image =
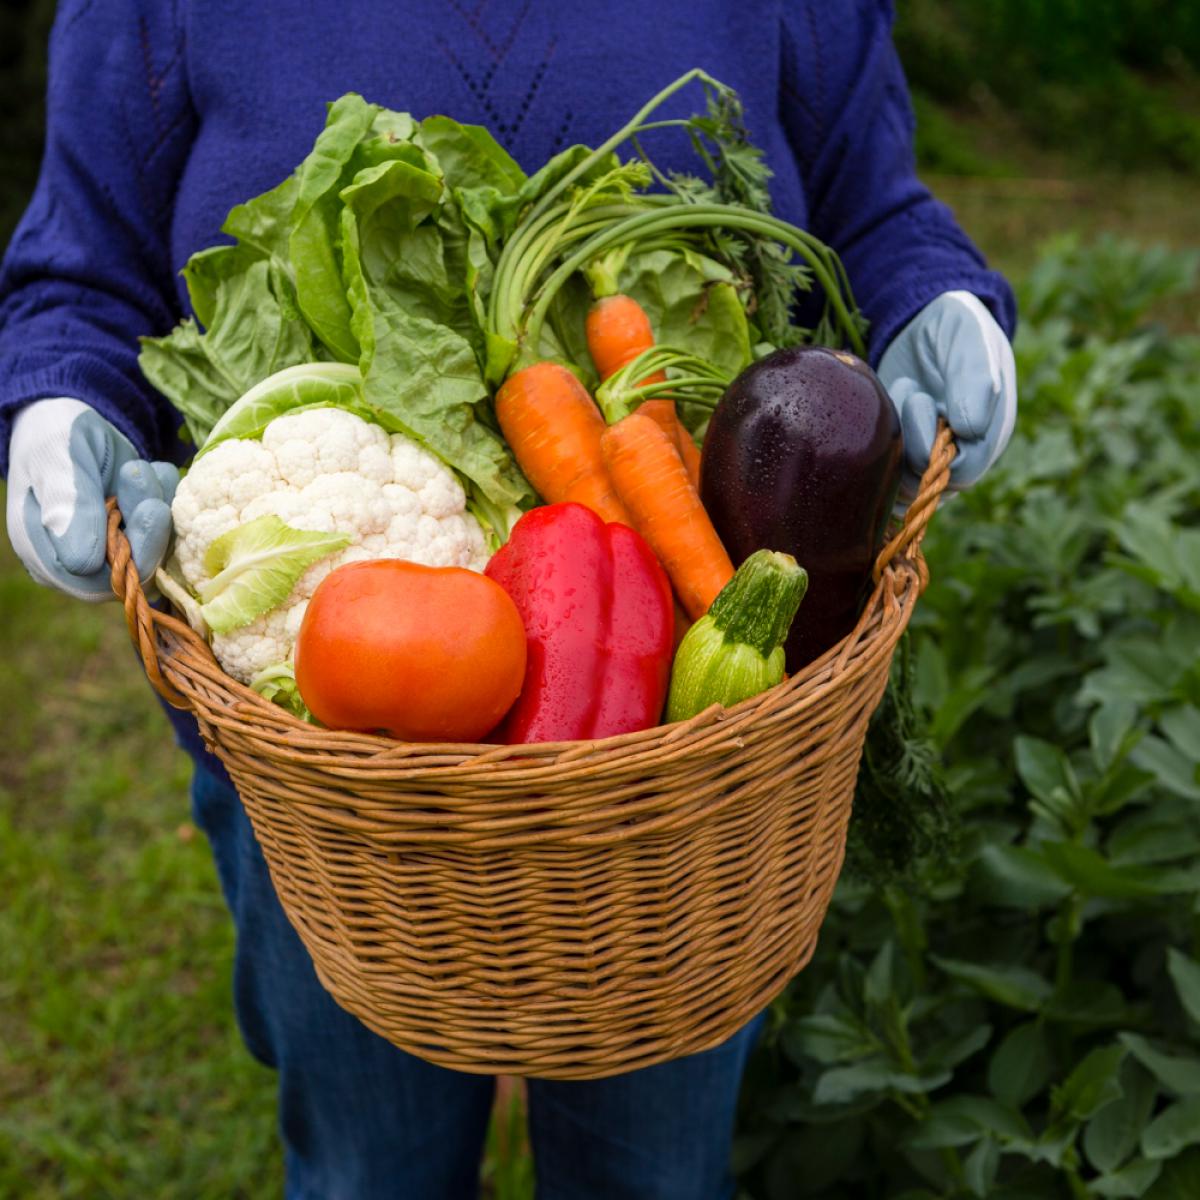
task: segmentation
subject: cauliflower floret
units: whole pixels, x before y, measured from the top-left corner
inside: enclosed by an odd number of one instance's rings
[[[178,557],[185,577],[194,589],[209,579],[203,568],[203,558],[210,542],[245,521],[244,508],[255,500],[278,489],[282,481],[273,455],[257,442],[234,439],[223,443],[198,459],[180,481],[172,506],[172,513],[178,537]]]
[[[382,485],[394,481],[394,471],[388,435],[384,430],[342,410],[332,409],[314,409],[277,418],[269,424],[263,435],[262,445],[275,456],[281,477],[294,487],[305,488],[320,476],[346,472],[358,475]]]
[[[226,672],[241,682],[248,684],[255,674],[277,663],[290,660],[299,625],[309,601],[303,600],[293,605],[280,607],[260,616],[245,626],[225,634],[213,633],[212,646],[214,654]],[[294,621],[294,632],[289,631]]]
[[[304,569],[284,603],[239,629],[212,637],[213,652],[227,672],[244,683],[268,666],[291,659],[304,611],[317,586],[329,573],[347,562],[396,557],[432,566],[459,566],[482,571],[489,554],[480,524],[466,510],[466,495],[454,474],[427,451],[403,435],[391,434],[341,409],[316,409],[278,417],[268,425],[260,442],[232,438],[201,457],[180,483],[173,505],[180,569],[194,591],[210,580],[203,568],[203,558],[213,539],[255,518],[273,514],[293,529],[345,534],[352,544]]]

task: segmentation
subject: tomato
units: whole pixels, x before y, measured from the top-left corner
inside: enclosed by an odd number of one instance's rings
[[[503,589],[484,575],[461,568],[434,568],[399,560],[385,559],[347,564],[331,572],[317,587],[303,618],[295,649],[295,676],[301,697],[317,719],[330,728],[365,731],[383,730],[405,741],[477,742],[498,724],[520,692],[525,670],[526,637],[519,611]]]

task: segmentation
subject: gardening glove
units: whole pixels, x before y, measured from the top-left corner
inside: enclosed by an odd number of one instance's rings
[[[59,398],[38,400],[17,414],[11,435],[6,524],[12,545],[31,576],[38,582],[83,600],[98,601],[113,598],[106,557],[106,497],[115,491],[135,563],[143,584],[151,578],[166,553],[172,530],[170,505],[180,475],[172,464],[141,460],[129,440],[92,408],[75,399]]]
[[[901,418],[905,457],[900,496],[910,500],[915,496],[920,477],[929,462],[939,418],[945,418],[954,434],[958,452],[951,467],[949,491],[963,490],[975,483],[1003,452],[1012,434],[1016,415],[1016,374],[1012,348],[1005,334],[979,299],[966,291],[949,291],[931,301],[898,333],[881,358],[877,371]]]

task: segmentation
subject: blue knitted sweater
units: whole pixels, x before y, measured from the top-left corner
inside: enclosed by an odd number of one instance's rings
[[[751,136],[767,153],[776,213],[808,228],[842,254],[858,303],[871,323],[869,354],[876,363],[892,337],[924,304],[946,289],[974,291],[1011,333],[1015,312],[1010,290],[913,174],[911,104],[890,35],[891,4],[883,0],[658,0],[617,0],[584,8],[549,0],[273,0],[263,5],[205,0],[62,0],[51,40],[45,156],[33,199],[7,250],[0,276],[0,472],[4,471],[13,411],[37,398],[69,394],[93,405],[149,457],[184,460],[175,414],[137,370],[138,334],[165,334],[189,308],[179,269],[192,252],[224,240],[218,231],[230,206],[279,182],[307,152],[324,121],[326,102],[351,89],[386,107],[486,124],[529,172],[571,142],[599,143],[669,80],[698,65],[740,92]],[[673,162],[666,141],[652,152],[662,166],[695,169],[685,146]],[[698,96],[676,95],[662,116],[687,115]],[[194,724],[179,726],[186,746],[198,750]]]

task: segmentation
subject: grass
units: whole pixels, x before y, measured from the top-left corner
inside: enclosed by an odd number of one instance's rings
[[[144,681],[115,605],[87,606],[34,586],[0,538],[0,706],[7,730],[0,747],[0,1075],[0,1196],[39,1200],[146,1197],[198,1200],[279,1196],[281,1165],[275,1137],[273,1076],[245,1054],[235,1028],[230,995],[232,933],[205,840],[190,823],[187,795],[189,767]],[[1067,229],[1110,231],[1177,246],[1200,246],[1200,205],[1195,184],[1172,176],[1128,180],[1078,174],[1043,158],[1023,177],[930,179],[998,267],[1018,275],[1028,268],[1042,239]],[[511,1112],[492,1136],[484,1174],[484,1194],[505,1200],[532,1195],[529,1162],[496,1151],[517,1138]]]
[[[230,986],[232,933],[205,840],[190,823],[187,793],[189,765],[145,684],[116,606],[83,606],[28,581],[6,544],[0,554],[0,707],[7,733],[0,747],[0,993],[0,1196],[65,1200],[71,1197],[265,1197],[279,1194],[280,1157],[274,1142],[274,1077],[245,1054],[234,1026]]]

